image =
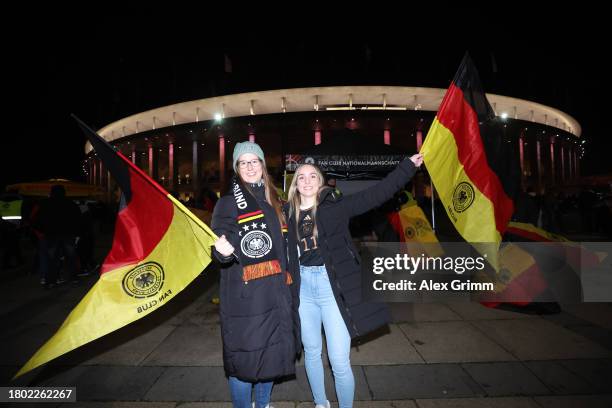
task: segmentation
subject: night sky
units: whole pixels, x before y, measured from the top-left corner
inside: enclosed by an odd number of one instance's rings
[[[54,19],[30,19],[8,47],[9,65],[5,80],[5,101],[10,101],[12,115],[2,137],[0,187],[11,183],[57,177],[83,180],[81,169],[85,139],[69,115],[73,113],[96,129],[129,115],[169,104],[231,93],[294,87],[346,85],[383,85],[448,87],[465,51],[469,51],[479,71],[486,92],[527,99],[557,108],[575,117],[582,126],[586,145],[586,155],[582,162],[582,175],[612,173],[612,162],[608,157],[610,143],[605,120],[609,115],[603,92],[608,68],[602,62],[600,53],[581,45],[559,47],[539,46],[549,42],[553,36],[512,45],[499,38],[472,47],[472,42],[450,46],[435,42],[427,45],[409,35],[402,37],[390,34],[389,38],[378,40],[365,35],[339,36],[329,34],[309,35],[294,39],[287,35],[272,34],[265,39],[249,36],[223,43],[230,35],[214,29],[206,30],[200,20],[189,21],[158,17],[152,18],[116,15],[95,21],[74,18]],[[225,54],[231,59],[232,73],[225,71]]]

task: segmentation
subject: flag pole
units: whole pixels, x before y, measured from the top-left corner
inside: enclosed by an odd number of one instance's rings
[[[286,187],[286,181],[287,171],[285,168],[283,176],[283,191],[286,193],[287,192]]]
[[[432,180],[431,175],[429,175],[430,179],[430,183],[431,203],[431,209],[432,229],[433,233],[435,234],[436,230],[435,213],[435,208],[434,191],[433,178]],[[419,152],[420,154],[420,149]]]
[[[435,204],[434,197],[434,189],[433,182],[430,177],[430,181],[431,187],[430,189],[431,193],[431,209],[432,225],[432,229],[435,234],[436,231],[435,215],[434,206],[434,202]]]

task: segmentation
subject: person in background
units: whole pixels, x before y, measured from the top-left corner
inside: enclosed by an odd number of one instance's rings
[[[8,191],[0,197],[0,249],[3,249],[2,260],[2,267],[6,269],[14,267],[18,267],[24,264],[24,259],[22,253],[21,247],[23,204],[23,198],[15,191]]]
[[[81,212],[78,206],[71,200],[67,198],[65,188],[61,185],[53,185],[51,189],[49,198],[41,203],[34,225],[36,229],[42,233],[42,239],[44,239],[48,257],[47,266],[49,271],[42,273],[46,278],[47,285],[51,286],[55,283],[63,283],[63,278],[59,276],[60,256],[63,255],[70,279],[74,285],[78,283],[78,263],[75,246],[81,229]]]

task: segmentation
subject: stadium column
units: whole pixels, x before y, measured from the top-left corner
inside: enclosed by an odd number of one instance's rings
[[[92,156],[92,179],[92,183],[93,185],[97,185],[97,163],[95,157],[96,156]]]
[[[106,174],[107,188],[107,193],[109,193],[110,194],[112,190],[112,180],[110,171],[107,170]]]
[[[132,144],[131,158],[131,162],[134,164],[136,164],[136,145],[134,144]]]
[[[423,141],[423,136],[422,131],[421,129],[417,129],[416,134],[416,144],[417,152],[420,151]]]
[[[570,154],[572,158],[572,163],[573,163],[572,167],[572,171],[571,176],[573,180],[576,179],[576,174],[578,163],[577,164],[576,151],[575,146],[572,146],[572,148],[570,152]]]
[[[555,142],[553,136],[551,136],[549,140],[550,144],[550,154],[551,162],[550,160],[551,166],[551,185],[555,185],[555,159],[554,146]]]
[[[98,185],[101,187],[103,187],[103,179],[104,173],[103,164],[101,160],[99,160],[99,180]]]
[[[251,128],[249,131],[249,141],[251,142],[255,142],[255,134],[253,130]]]
[[[576,167],[577,166],[575,154],[575,149],[573,145],[572,144],[569,154],[571,158],[572,163],[572,167],[570,171],[570,175],[572,180],[574,180],[575,179]]]
[[[525,174],[524,161],[524,140],[522,132],[520,136],[519,134],[519,156],[520,160],[521,180],[521,185],[523,185],[524,178]]]
[[[198,171],[199,167],[198,158],[198,142],[194,134],[192,145],[192,185],[194,193],[197,193],[198,184],[199,176]]]
[[[94,170],[93,161],[90,157],[88,161],[89,171],[89,184],[93,185],[94,183]]]
[[[567,149],[568,169],[568,179],[569,181],[573,180],[573,162],[572,151],[572,147],[571,143],[569,143]]]
[[[174,190],[175,171],[173,170],[175,169],[174,162],[174,144],[172,140],[168,142],[168,178],[169,188],[170,190]]]
[[[147,147],[148,147],[148,173],[149,177],[154,178],[154,149],[152,143],[149,143]]]
[[[572,160],[573,166],[572,164],[571,176],[573,180],[576,179],[576,174],[577,164],[576,157],[575,148],[576,147],[572,146],[570,153]]]
[[[321,144],[322,140],[321,130],[320,129],[316,129],[314,132],[314,144],[317,145]]]
[[[573,169],[572,175],[572,179],[574,179],[578,178],[578,158],[576,154],[576,147],[575,145],[572,149],[572,156],[574,164]]]
[[[560,143],[561,164],[561,182],[562,184],[565,180],[565,161],[564,148],[563,143]]]
[[[576,171],[578,163],[577,164],[575,149],[576,151],[575,146],[572,146],[570,153],[572,157],[572,164],[573,162],[572,171],[572,179],[575,179],[576,177]]]
[[[384,141],[385,146],[386,145],[390,145],[391,135],[390,129],[386,129],[385,128],[383,137]]]
[[[220,183],[219,187],[221,191],[224,188],[225,182],[225,140],[223,132],[220,132],[218,136],[219,140],[219,179]]]
[[[577,157],[577,155],[576,150],[574,153],[576,166],[575,169],[575,176],[578,180],[580,177],[580,158]]]
[[[541,194],[543,185],[542,184],[542,173],[541,152],[541,141],[538,139],[536,142],[537,167],[538,175],[538,190],[539,194]]]

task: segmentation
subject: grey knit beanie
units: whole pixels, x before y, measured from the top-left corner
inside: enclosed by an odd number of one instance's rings
[[[256,143],[248,141],[244,142],[240,142],[236,144],[233,153],[233,168],[235,171],[237,162],[240,156],[244,154],[250,153],[255,155],[262,161],[262,165],[266,166],[265,165],[265,160],[263,151],[260,146]]]

